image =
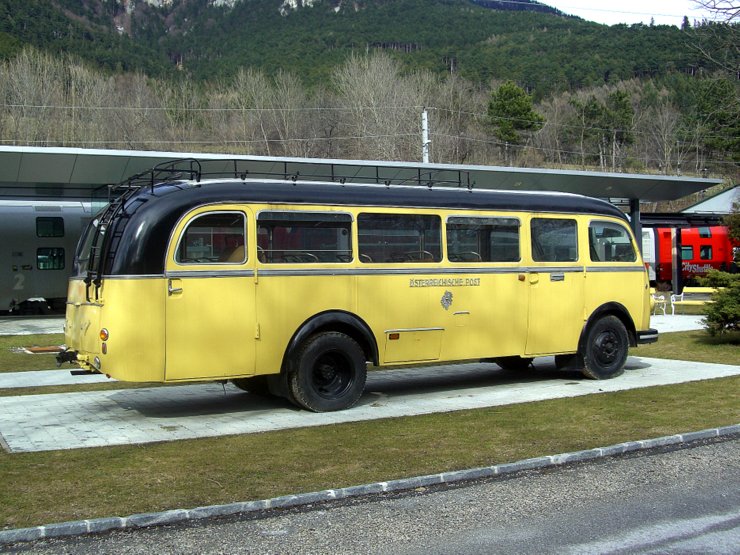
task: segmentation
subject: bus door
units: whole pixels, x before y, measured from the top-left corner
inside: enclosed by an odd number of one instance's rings
[[[165,381],[227,377],[254,374],[256,322],[254,306],[255,302],[254,262],[249,256],[251,247],[247,224],[252,216],[247,211],[229,206],[219,207],[210,206],[196,210],[178,224],[168,251],[165,281],[166,293],[166,348]]]
[[[379,211],[375,213],[359,213],[358,220],[359,274],[357,278],[357,302],[358,312],[376,333],[382,363],[389,364],[432,361],[440,359],[443,336],[445,332],[445,307],[449,308],[450,289],[449,276],[439,271],[442,258],[441,218],[435,214],[407,213],[389,213]]]
[[[444,290],[449,293],[444,313],[448,317],[443,347],[443,359],[485,358],[495,351],[499,356],[519,355],[523,353],[527,336],[528,298],[527,284],[518,277],[523,275],[521,268],[521,223],[519,218],[502,215],[490,216],[454,216],[448,218],[446,223],[447,257],[454,272],[450,276],[451,287]]]
[[[571,218],[533,217],[530,224],[532,265],[527,276],[530,292],[529,315],[526,349],[526,355],[551,354],[576,351],[584,320],[584,288],[585,274],[583,265],[579,263],[577,220]]]

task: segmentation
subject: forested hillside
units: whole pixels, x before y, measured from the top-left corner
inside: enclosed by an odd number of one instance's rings
[[[429,110],[432,161],[724,176],[737,181],[740,158],[740,103],[738,97],[736,25],[704,25],[696,27],[602,26],[550,13],[496,11],[466,0],[366,0],[358,12],[332,12],[329,0],[281,16],[274,0],[246,0],[232,10],[217,8],[204,12],[204,2],[185,3],[163,18],[158,8],[147,7],[150,26],[135,25],[136,13],[131,14],[131,36],[108,29],[115,2],[6,0],[0,10],[0,23],[6,34],[0,37],[0,144],[228,152],[263,155],[394,160],[421,159],[421,111]],[[18,11],[4,9],[13,3]]]
[[[365,0],[338,4],[337,0],[319,0],[311,6],[281,12],[282,0],[241,0],[232,8],[210,6],[204,1],[178,0],[168,8],[156,8],[139,1],[130,15],[115,0],[5,0],[0,6],[0,55],[7,59],[27,44],[54,53],[72,53],[99,67],[115,71],[140,70],[152,76],[165,76],[176,67],[195,80],[226,78],[242,67],[258,68],[271,75],[280,70],[292,72],[309,86],[326,81],[335,67],[353,54],[385,50],[407,69],[427,69],[440,74],[453,71],[474,82],[487,85],[491,78],[514,80],[540,98],[552,93],[612,83],[635,77],[659,77],[674,72],[692,73],[714,70],[719,66],[692,46],[700,36],[721,60],[733,54],[721,48],[725,28],[716,25],[710,34],[700,29],[642,25],[609,27],[562,15],[537,3],[458,0]],[[546,11],[521,11],[525,8],[538,8]]]

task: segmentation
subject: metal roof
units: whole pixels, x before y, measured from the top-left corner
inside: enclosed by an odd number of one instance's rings
[[[224,159],[224,171],[228,171],[233,160],[239,160],[239,168],[246,168],[250,177],[292,178],[311,179],[398,184],[442,182],[446,185],[505,190],[534,190],[567,192],[602,198],[635,199],[646,201],[674,200],[719,184],[721,180],[688,177],[470,165],[432,164],[400,162],[247,156],[227,154],[89,149],[77,148],[0,146],[0,198],[90,198],[94,191],[122,181],[160,163],[183,158],[193,158],[215,164]]]

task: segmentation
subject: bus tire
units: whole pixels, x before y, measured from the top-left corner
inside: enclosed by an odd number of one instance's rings
[[[261,375],[253,377],[233,379],[232,382],[236,387],[244,391],[262,396],[270,396],[271,394],[268,384],[267,375]]]
[[[528,369],[533,361],[533,357],[509,356],[504,357],[498,357],[493,359],[495,363],[505,370],[515,370],[520,371]]]
[[[624,367],[628,355],[629,345],[629,338],[625,327],[621,320],[615,316],[609,315],[599,319],[590,327],[587,333],[583,349],[583,357],[584,365],[581,371],[585,377],[596,379],[609,379],[621,375],[624,371]]]
[[[291,394],[298,405],[315,412],[337,411],[349,408],[356,404],[363,392],[366,379],[366,363],[364,351],[355,340],[345,334],[337,332],[324,332],[313,336],[306,340],[297,353],[293,366],[294,370],[288,375],[288,383]]]

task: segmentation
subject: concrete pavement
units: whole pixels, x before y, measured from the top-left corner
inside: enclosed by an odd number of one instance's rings
[[[272,430],[469,409],[730,376],[740,374],[740,367],[733,366],[630,357],[624,376],[608,381],[584,380],[579,373],[557,372],[552,357],[535,359],[534,372],[520,373],[503,371],[495,364],[474,363],[389,370],[370,372],[365,394],[356,408],[338,413],[315,414],[299,410],[282,400],[255,396],[241,391],[231,385],[201,384],[90,392],[0,397],[0,443],[10,452],[41,451],[164,441],[191,438],[262,432]],[[72,376],[67,367],[59,370],[0,373],[0,389],[115,381],[100,375]],[[63,320],[49,318],[26,321],[19,319],[0,320],[0,334],[13,330],[20,333],[41,333],[41,328],[55,334]],[[651,324],[662,333],[701,328],[700,316],[655,316]]]
[[[513,372],[501,370],[497,365],[477,363],[379,371],[370,373],[365,393],[357,407],[345,411],[316,414],[300,410],[280,399],[259,397],[241,391],[231,385],[203,384],[106,391],[0,397],[0,440],[9,452],[42,451],[143,443],[250,433],[479,408],[616,391],[740,375],[740,366],[629,357],[624,376],[609,380],[598,381],[583,379],[578,372],[560,372],[555,369],[552,356],[535,360],[535,370],[530,372]]]

